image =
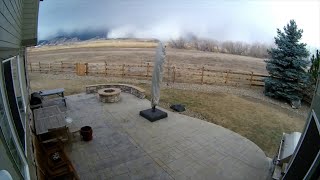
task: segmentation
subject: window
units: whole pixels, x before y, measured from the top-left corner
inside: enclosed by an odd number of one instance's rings
[[[21,145],[22,148],[25,149],[25,113],[24,102],[23,98],[22,91],[20,84],[18,61],[18,57],[14,57],[2,62],[4,63],[2,64],[3,68],[3,72],[6,94],[10,108],[11,115],[14,123],[15,129],[18,135]]]
[[[0,132],[3,136],[7,147],[11,155],[13,162],[23,178],[28,180],[28,167],[25,154],[25,148],[26,141],[25,137],[26,127],[26,112],[24,94],[21,87],[22,82],[20,77],[24,69],[20,67],[19,57],[17,56],[12,58],[2,61],[0,71],[0,82],[1,86],[0,91]]]
[[[26,117],[25,114],[25,108],[22,91],[21,85],[20,85],[22,80],[20,80],[18,63],[19,59],[20,58],[16,58],[12,60],[11,61],[11,67],[12,77],[14,88],[15,95],[17,104],[19,109],[20,115],[21,121],[22,119],[22,124],[24,127],[25,130],[25,124],[24,122]]]
[[[13,160],[14,160],[14,163],[22,176],[25,178],[26,172],[25,173],[26,164],[23,159],[22,154],[18,152],[17,142],[16,144],[15,142],[14,135],[11,127],[10,126],[8,115],[5,110],[5,107],[4,102],[2,97],[3,95],[2,91],[0,89],[0,134],[1,132],[3,136],[5,141]]]

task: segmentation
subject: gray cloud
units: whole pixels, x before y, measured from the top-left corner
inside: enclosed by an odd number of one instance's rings
[[[277,18],[276,13],[273,8],[276,2],[269,3],[262,1],[258,2],[254,1],[219,1],[201,0],[197,1],[187,0],[164,0],[160,1],[144,0],[135,1],[129,0],[108,1],[102,0],[89,1],[85,0],[47,0],[42,2],[41,1],[39,19],[39,38],[42,39],[55,35],[58,31],[71,32],[77,30],[92,28],[110,30],[108,36],[113,38],[126,37],[149,38],[157,38],[165,40],[185,35],[189,33],[193,33],[200,37],[210,38],[220,40],[237,40],[249,42],[253,42],[257,41],[271,43],[276,32],[276,28],[282,28],[293,17]],[[288,13],[290,9],[284,9],[282,13]],[[295,15],[298,13],[290,12],[291,14]],[[277,16],[282,17],[281,12]],[[310,8],[308,5],[305,9]]]

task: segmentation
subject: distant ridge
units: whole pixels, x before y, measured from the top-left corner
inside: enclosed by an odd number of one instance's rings
[[[75,42],[90,40],[105,39],[106,39],[108,34],[108,30],[82,30],[80,31],[74,31],[69,33],[63,32],[58,32],[56,35],[45,40],[39,40],[38,42],[38,46],[49,45],[69,44],[71,44]]]

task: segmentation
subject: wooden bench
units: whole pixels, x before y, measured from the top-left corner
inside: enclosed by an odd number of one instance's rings
[[[64,102],[64,105],[67,106],[66,103],[66,98],[64,96],[64,88],[61,88],[57,89],[45,90],[39,91],[41,97],[44,97],[42,98],[49,96],[56,95],[60,97],[56,99],[55,100],[59,99],[63,100],[61,101]]]
[[[99,89],[108,88],[116,88],[121,89],[122,92],[128,93],[132,94],[141,99],[144,99],[145,97],[145,90],[139,87],[131,85],[125,84],[95,84],[97,85],[92,85],[86,86],[86,93],[89,94],[93,93],[97,93]]]

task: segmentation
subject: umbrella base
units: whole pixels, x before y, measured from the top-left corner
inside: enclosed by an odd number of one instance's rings
[[[158,109],[153,110],[152,107],[151,109],[147,109],[147,110],[140,111],[140,115],[145,118],[151,122],[152,122],[168,117],[167,113]]]

